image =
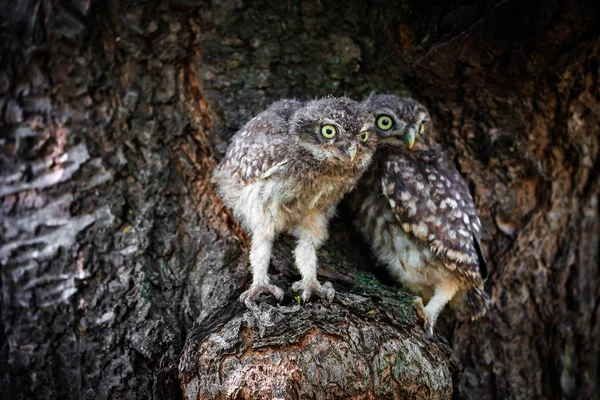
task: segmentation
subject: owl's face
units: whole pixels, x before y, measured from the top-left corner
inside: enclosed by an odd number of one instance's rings
[[[300,145],[309,152],[322,164],[327,164],[338,167],[367,166],[375,150],[377,139],[373,115],[367,112],[359,103],[347,98],[323,98],[308,102],[305,106],[297,111],[292,117],[290,130],[291,134],[298,136]]]
[[[421,104],[416,101],[409,98],[404,98],[392,95],[372,95],[362,103],[366,109],[374,115],[380,145],[396,148],[400,146],[412,151],[426,150],[430,148],[432,144],[427,135],[431,128],[430,116],[426,108]]]

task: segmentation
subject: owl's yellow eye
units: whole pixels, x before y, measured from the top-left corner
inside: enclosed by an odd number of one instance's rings
[[[360,140],[365,143],[366,143],[369,137],[369,136],[368,132],[362,132],[360,136]]]
[[[422,122],[419,127],[419,130],[418,131],[420,135],[423,135],[425,128],[425,124],[426,123]]]
[[[379,129],[386,131],[391,129],[393,125],[393,121],[391,117],[387,115],[382,115],[378,117],[376,122]]]
[[[321,129],[321,133],[323,137],[325,137],[327,139],[331,139],[335,137],[337,133],[337,130],[335,126],[331,125],[324,125]]]

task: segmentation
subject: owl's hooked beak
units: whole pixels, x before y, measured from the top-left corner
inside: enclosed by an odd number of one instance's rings
[[[410,128],[403,134],[402,138],[407,148],[410,149],[413,147],[415,141],[416,135],[415,129],[414,128]]]
[[[351,162],[353,162],[356,156],[357,150],[357,143],[353,141],[350,145],[346,150],[347,153],[350,157]]]

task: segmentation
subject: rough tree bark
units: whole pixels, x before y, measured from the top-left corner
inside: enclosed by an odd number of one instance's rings
[[[600,28],[596,1],[462,1],[350,2],[338,0],[286,1],[164,1],[2,0],[0,6],[0,263],[1,267],[0,392],[5,399],[154,398],[450,398],[594,398],[600,380],[599,239]],[[346,94],[359,99],[373,91],[413,95],[431,108],[438,140],[447,147],[471,187],[484,227],[484,247],[491,275],[486,285],[494,304],[486,320],[458,325],[448,312],[439,326],[440,342],[427,341],[416,318],[412,301],[377,272],[364,244],[354,233],[343,205],[331,228],[331,237],[320,252],[320,278],[331,280],[339,293],[333,305],[312,302],[300,308],[289,291],[282,307],[268,301],[249,312],[235,301],[249,282],[248,239],[216,197],[208,176],[226,147],[228,137],[244,122],[277,98]],[[278,285],[288,288],[297,277],[291,257],[292,239],[283,236],[276,246],[271,271]]]

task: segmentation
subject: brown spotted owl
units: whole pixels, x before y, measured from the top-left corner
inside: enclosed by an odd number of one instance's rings
[[[257,296],[266,291],[281,301],[284,291],[271,283],[267,273],[274,239],[280,232],[289,232],[298,239],[294,259],[303,279],[291,287],[300,293],[305,302],[314,294],[332,301],[335,292],[330,283],[322,285],[317,281],[317,249],[327,237],[327,224],[341,198],[355,187],[358,180],[367,169],[376,147],[376,139],[373,116],[358,103],[347,98],[329,98],[307,101],[283,100],[276,102],[241,128],[233,137],[223,159],[213,174],[219,195],[237,219],[253,235],[249,259],[253,275],[252,286],[239,297],[248,307],[252,307]]]
[[[375,117],[378,138],[378,147],[370,169],[360,181],[356,190],[351,194],[349,203],[356,216],[357,227],[361,230],[379,260],[406,289],[428,301],[423,311],[428,332],[431,336],[438,316],[447,303],[473,319],[483,316],[488,308],[489,298],[483,290],[483,280],[486,274],[486,264],[480,247],[481,225],[470,193],[464,180],[430,135],[431,123],[429,114],[423,105],[411,99],[388,95],[373,95],[362,103]]]

